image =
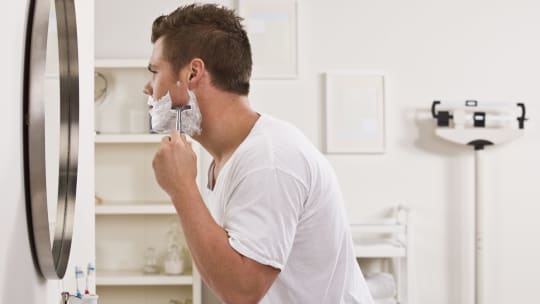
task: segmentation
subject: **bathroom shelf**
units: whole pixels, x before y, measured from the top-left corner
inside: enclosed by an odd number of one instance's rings
[[[97,286],[148,286],[187,285],[192,285],[194,281],[192,275],[146,275],[138,271],[108,271],[102,270],[97,272],[96,283]]]
[[[101,143],[105,144],[109,143],[113,144],[124,143],[160,143],[162,139],[166,134],[97,134],[95,138],[95,143]]]
[[[381,259],[391,264],[390,270],[396,282],[397,292],[394,303],[407,304],[415,303],[412,292],[412,272],[414,268],[412,264],[412,250],[411,252],[412,237],[410,221],[410,211],[408,207],[399,204],[395,209],[392,216],[377,222],[367,222],[351,225],[351,232],[353,239],[354,250],[355,254],[358,259]]]
[[[406,257],[406,244],[400,240],[383,238],[364,239],[360,238],[358,239],[354,239],[354,246],[356,255],[360,258],[381,257]],[[377,234],[401,234],[406,232],[406,226],[401,224],[359,224],[351,226],[351,229],[355,235],[363,235],[376,233]]]
[[[358,233],[404,233],[405,231],[405,227],[404,225],[396,224],[356,224],[351,226],[351,229]]]
[[[95,70],[100,72],[109,82],[108,90],[104,100],[96,111],[95,125],[97,132],[94,137],[95,149],[95,192],[102,199],[95,205],[96,237],[96,278],[97,292],[100,296],[100,304],[134,304],[167,303],[169,298],[184,299],[191,298],[194,304],[202,304],[202,281],[190,256],[186,255],[185,266],[192,271],[185,275],[145,275],[137,268],[141,261],[141,254],[147,248],[154,247],[160,260],[167,251],[167,232],[172,222],[179,222],[175,209],[168,196],[159,186],[155,179],[152,162],[160,143],[167,134],[150,134],[147,130],[149,125],[145,95],[139,92],[151,77],[147,69],[148,59],[120,59],[103,57],[95,60]],[[188,137],[197,156],[198,186],[203,172],[200,159],[201,146],[195,141]],[[185,237],[179,227],[181,245],[185,245]],[[110,271],[118,268],[133,269],[133,271]]]
[[[355,240],[354,245],[355,253],[358,258],[379,258],[402,257],[406,257],[406,247],[401,243],[396,241],[388,240]]]
[[[96,59],[95,62],[95,67],[98,68],[146,68],[148,64],[148,59]]]
[[[102,144],[119,144],[124,143],[128,144],[133,143],[133,144],[142,143],[160,143],[165,135],[166,136],[168,134],[95,134],[95,143]],[[194,140],[187,135],[185,135],[188,142],[194,142]]]
[[[104,202],[104,203],[96,205],[96,209],[95,211],[96,215],[161,215],[159,214],[168,215],[172,215],[176,214],[176,210],[173,205],[169,202],[164,202],[148,204],[122,203],[118,203]]]

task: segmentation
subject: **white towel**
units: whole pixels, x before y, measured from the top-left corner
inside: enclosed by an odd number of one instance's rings
[[[378,299],[395,298],[397,289],[394,278],[392,274],[385,272],[378,272],[374,273],[366,273],[365,278],[369,291],[370,289],[371,294],[374,299]]]
[[[396,304],[398,303],[396,299],[394,298],[387,298],[383,299],[376,299],[374,303],[375,304]]]

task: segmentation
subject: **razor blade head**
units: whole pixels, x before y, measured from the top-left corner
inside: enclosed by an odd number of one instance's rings
[[[180,132],[181,133],[185,133],[182,128],[182,119],[181,114],[183,111],[190,110],[192,109],[191,105],[185,105],[181,106],[177,106],[172,109],[176,110],[176,130]]]
[[[180,111],[181,112],[186,110],[190,110],[191,109],[191,105],[184,105],[180,106],[176,106],[172,107],[172,110]]]

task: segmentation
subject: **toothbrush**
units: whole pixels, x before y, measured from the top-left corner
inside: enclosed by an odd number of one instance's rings
[[[92,284],[94,283],[89,281],[94,278],[95,271],[95,267],[92,263],[88,263],[87,269],[86,284],[85,294],[88,295],[90,295],[90,284]]]
[[[84,272],[81,267],[77,266],[76,265],[75,270],[76,286],[77,290],[76,293],[76,297],[81,298],[82,298],[82,294],[80,290],[79,283],[79,279],[84,277]]]

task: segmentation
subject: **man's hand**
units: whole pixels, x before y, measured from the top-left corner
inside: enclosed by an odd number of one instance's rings
[[[188,187],[195,185],[195,181],[197,173],[197,158],[191,146],[191,143],[187,142],[185,135],[173,130],[170,136],[165,136],[162,140],[160,147],[155,156],[152,163],[156,180],[163,190],[168,193],[171,198],[176,197],[183,187]]]

